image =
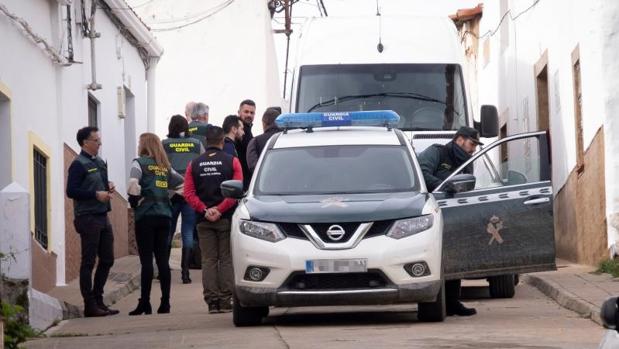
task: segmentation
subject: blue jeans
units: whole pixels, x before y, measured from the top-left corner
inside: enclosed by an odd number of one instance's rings
[[[196,222],[196,214],[193,208],[184,200],[174,200],[172,206],[172,215],[168,245],[170,245],[177,227],[177,221],[180,214],[182,219],[181,225],[182,248],[192,248],[194,243],[194,230]]]

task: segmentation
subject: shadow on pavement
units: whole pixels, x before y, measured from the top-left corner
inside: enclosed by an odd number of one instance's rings
[[[412,322],[418,322],[417,318],[416,311],[377,311],[368,312],[350,312],[289,314],[270,316],[263,321],[263,325],[292,326],[314,326],[337,325],[373,325],[396,324],[400,323],[405,324],[409,324]]]

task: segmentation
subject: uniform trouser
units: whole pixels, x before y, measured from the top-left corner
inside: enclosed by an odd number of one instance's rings
[[[76,217],[74,221],[75,230],[79,233],[81,241],[80,289],[82,296],[86,302],[102,298],[105,284],[114,261],[114,239],[112,227],[106,214],[84,214]],[[92,273],[98,256],[98,261],[93,284]]]
[[[135,227],[136,235],[136,239],[141,266],[141,300],[146,301],[150,299],[150,295],[153,276],[153,253],[159,273],[160,285],[163,299],[169,300],[170,296],[171,280],[168,251],[168,240],[170,221],[169,217],[155,216],[148,216],[137,221]]]
[[[202,260],[202,278],[204,299],[208,303],[215,301],[229,301],[232,295],[233,274],[230,241],[230,220],[225,217],[215,222],[204,221],[199,223],[197,227]]]
[[[460,297],[461,285],[461,279],[455,280],[449,280],[445,282],[445,293],[447,307],[455,305],[459,302]]]
[[[193,208],[184,200],[175,200],[172,205],[172,218],[170,227],[169,242],[170,246],[176,229],[179,216],[181,217],[181,226],[182,248],[193,248],[194,239],[193,237],[196,221],[196,214]]]

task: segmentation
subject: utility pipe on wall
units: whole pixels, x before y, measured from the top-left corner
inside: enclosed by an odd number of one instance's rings
[[[95,43],[95,39],[100,38],[100,33],[96,32],[95,27],[95,15],[97,3],[98,0],[92,0],[91,7],[92,5],[91,11],[90,22],[88,36],[90,40],[91,52],[91,66],[92,82],[88,85],[88,89],[93,90],[97,90],[102,88],[102,85],[97,83],[96,78],[96,64]]]
[[[156,115],[155,111],[156,95],[156,67],[160,57],[150,57],[149,61],[149,65],[148,69],[146,73],[147,85],[147,128],[148,132],[155,133],[155,123]]]

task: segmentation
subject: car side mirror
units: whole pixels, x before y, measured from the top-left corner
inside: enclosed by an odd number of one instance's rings
[[[453,177],[446,182],[443,186],[442,190],[447,193],[452,194],[469,191],[473,190],[475,188],[476,180],[475,176],[468,174],[460,174]]]
[[[244,196],[243,187],[243,182],[239,180],[228,180],[221,183],[220,187],[222,195],[227,198],[239,199]]]
[[[617,330],[617,322],[619,315],[619,308],[617,303],[618,297],[611,297],[604,302],[601,308],[600,316],[602,321],[605,328],[612,330]]]
[[[476,127],[480,132],[480,136],[485,138],[498,137],[499,126],[498,113],[496,107],[492,105],[482,105],[480,113],[480,122],[476,123]]]

